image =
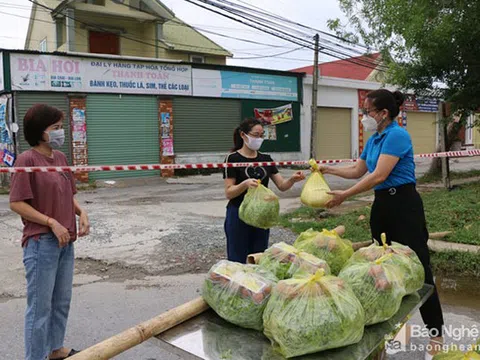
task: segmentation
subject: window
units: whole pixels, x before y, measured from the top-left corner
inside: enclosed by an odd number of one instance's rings
[[[205,56],[195,55],[191,55],[190,58],[190,62],[195,63],[205,63]]]
[[[56,39],[57,49],[63,45],[65,41],[66,36],[65,19],[66,18],[58,18],[55,20],[56,24]]]
[[[156,24],[157,40],[163,39],[164,38],[163,23],[157,22]]]
[[[43,52],[47,52],[47,38],[45,38],[40,42],[39,47],[39,51]]]
[[[89,47],[90,53],[96,53],[105,54],[120,55],[120,42],[119,35],[113,33],[105,32],[89,31]]]

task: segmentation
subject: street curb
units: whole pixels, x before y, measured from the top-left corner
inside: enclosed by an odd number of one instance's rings
[[[428,242],[428,246],[430,250],[437,252],[456,251],[465,252],[469,252],[475,254],[480,254],[480,246],[466,244],[462,244],[449,242],[438,240],[431,240],[431,238]]]

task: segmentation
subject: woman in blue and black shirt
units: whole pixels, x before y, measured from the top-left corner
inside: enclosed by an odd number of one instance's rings
[[[394,241],[408,246],[416,252],[424,267],[426,277],[424,282],[434,285],[427,242],[429,237],[422,200],[416,189],[415,167],[412,142],[410,136],[406,130],[399,126],[395,120],[404,101],[404,95],[398,91],[393,93],[385,89],[380,89],[369,93],[363,105],[364,107],[362,123],[366,131],[377,131],[368,141],[360,158],[355,165],[340,168],[327,166],[320,166],[321,171],[326,174],[330,174],[349,179],[357,179],[369,173],[354,186],[344,191],[332,191],[333,198],[327,206],[332,207],[340,205],[347,198],[371,189],[375,189],[375,199],[372,207],[370,223],[373,238],[379,240],[381,233],[386,233],[388,242]],[[434,293],[420,309],[422,317],[430,333],[432,347],[438,348],[437,344],[442,342],[443,315],[436,288]],[[431,359],[433,351],[425,353],[425,359]]]

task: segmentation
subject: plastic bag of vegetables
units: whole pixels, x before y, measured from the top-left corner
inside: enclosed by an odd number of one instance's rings
[[[434,356],[432,360],[480,360],[480,339],[477,343],[469,347],[469,351],[465,353],[459,350],[458,351],[458,347],[454,346],[447,351],[442,352]]]
[[[340,278],[324,274],[324,270],[318,270],[316,274],[307,277],[295,278],[281,281],[274,287],[271,297],[263,314],[264,326],[264,333],[271,341],[274,348],[284,356],[288,358],[353,344],[359,342],[363,337],[365,317],[363,307],[351,289]]]
[[[256,265],[248,265],[222,260],[213,266],[210,270],[204,283],[202,295],[205,300],[216,313],[224,319],[236,325],[257,330],[262,330],[263,326],[262,315],[273,287],[277,280],[274,275],[260,268]]]
[[[387,254],[374,262],[362,263],[364,262],[355,263],[342,269],[339,275],[352,289],[364,308],[366,325],[370,325],[382,322],[388,320],[398,312],[406,292],[401,268],[387,262],[394,254]]]
[[[392,254],[393,256],[388,259],[386,263],[395,265],[401,268],[404,278],[406,293],[407,295],[414,293],[423,287],[425,280],[425,274],[423,266],[415,252],[407,246],[394,242],[389,246],[386,241],[386,234],[381,234],[382,245],[380,246],[377,241],[368,247],[357,250],[344,266],[347,267],[354,263],[375,261],[387,254]]]
[[[239,213],[239,218],[246,223],[257,228],[268,229],[277,224],[278,222],[280,207],[278,197],[270,190],[261,184],[260,180],[258,180],[259,185],[255,188],[249,188],[240,206]]]
[[[330,268],[326,261],[320,259],[308,253],[299,250],[294,247],[283,242],[281,242],[273,245],[265,251],[259,262],[259,266],[264,269],[271,272],[280,280],[290,278],[296,275],[308,275],[315,274],[317,270],[324,269],[326,274],[330,274]]]
[[[331,191],[327,183],[324,178],[323,174],[319,170],[318,165],[314,159],[310,159],[309,163],[312,169],[312,173],[307,180],[303,187],[301,194],[301,202],[305,205],[309,207],[316,208],[324,208],[327,202],[331,200],[332,196],[326,193]]]
[[[326,261],[330,267],[332,274],[337,275],[354,252],[352,244],[349,240],[343,239],[333,230],[331,231],[325,229],[321,232],[314,231],[312,228],[299,235],[294,244],[297,249],[304,251]]]

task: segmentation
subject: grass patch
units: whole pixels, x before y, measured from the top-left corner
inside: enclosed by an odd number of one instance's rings
[[[456,172],[452,171],[450,172],[450,176],[451,180],[465,179],[468,178],[476,177],[480,177],[480,170],[471,170],[469,171]],[[442,180],[442,175],[441,173],[435,174],[432,175],[427,173],[428,174],[425,174],[421,177],[416,180],[420,184],[425,184],[430,183],[441,182]]]
[[[9,190],[8,188],[0,187],[0,195],[9,195]]]
[[[480,254],[454,251],[448,251],[444,252],[431,252],[431,263],[434,274],[453,275],[480,277]]]
[[[480,182],[470,184],[466,184],[449,191],[443,189],[430,192],[422,195],[424,202],[429,232],[450,231],[454,233],[444,240],[459,243],[480,245]]]
[[[443,240],[459,243],[480,245],[480,182],[466,184],[449,191],[442,189],[422,194],[429,232],[454,231],[450,236]],[[371,240],[369,224],[370,208],[367,207],[341,215],[330,215],[325,218],[325,212],[302,207],[290,213],[281,216],[280,225],[291,229],[295,232],[300,233],[310,228],[315,230],[332,229],[339,225],[345,225],[346,229],[345,237],[355,242]],[[360,215],[366,216],[366,220],[357,222]]]

